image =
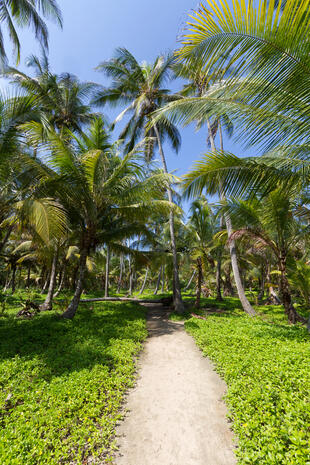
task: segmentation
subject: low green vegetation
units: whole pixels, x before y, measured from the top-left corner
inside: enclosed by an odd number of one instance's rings
[[[205,316],[205,320],[194,318],[188,319],[185,324],[187,329],[204,353],[214,361],[217,371],[222,375],[228,386],[226,399],[238,442],[237,454],[241,465],[308,465],[310,461],[310,382],[309,361],[310,357],[309,336],[302,326],[289,326],[285,321],[282,308],[278,306],[255,307],[261,314],[254,318],[247,317],[241,310],[237,299],[225,299],[225,303],[215,303],[214,299],[203,299],[203,307],[210,308],[214,307],[221,308],[224,312],[209,314],[202,309],[199,313]]]
[[[126,391],[133,384],[135,369],[135,358],[146,335],[144,310],[135,304],[112,302],[83,305],[73,321],[59,318],[57,312],[44,312],[32,319],[17,319],[13,317],[20,308],[19,297],[10,297],[4,316],[0,318],[0,461],[1,465],[35,465],[84,464],[91,456],[92,464],[109,462],[116,422],[121,418],[120,408]]]

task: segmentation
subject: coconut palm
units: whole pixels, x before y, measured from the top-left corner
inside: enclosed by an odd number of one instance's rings
[[[280,292],[285,311],[290,323],[294,323],[302,320],[297,313],[292,301],[291,293],[288,279],[287,264],[290,253],[298,246],[298,242],[308,233],[308,227],[305,227],[294,215],[298,200],[293,195],[289,196],[279,189],[272,192],[267,196],[261,200],[254,198],[250,200],[238,200],[234,199],[227,202],[227,206],[223,207],[224,211],[228,211],[234,223],[236,230],[230,235],[229,240],[235,239],[235,240],[246,237],[252,239],[257,247],[268,249],[274,256],[277,262],[280,275]]]
[[[94,115],[91,110],[89,103],[94,91],[97,87],[94,83],[88,82],[80,82],[77,77],[69,73],[65,73],[58,75],[51,71],[50,66],[46,53],[43,49],[40,57],[33,55],[26,60],[26,65],[33,70],[33,76],[29,75],[14,68],[7,68],[5,74],[17,88],[33,98],[33,104],[38,113],[37,119],[42,123],[43,137],[50,127],[59,132],[61,132],[67,129],[74,132],[81,132],[84,125],[90,122]]]
[[[60,200],[67,212],[69,219],[79,238],[79,267],[74,296],[64,315],[65,318],[73,318],[76,312],[82,291],[87,259],[91,251],[104,244],[108,244],[112,251],[114,247],[121,248],[119,244],[123,239],[133,237],[140,233],[147,233],[145,226],[145,218],[155,210],[167,213],[171,208],[171,204],[163,198],[163,186],[167,185],[168,177],[158,172],[152,176],[139,162],[139,156],[134,150],[122,158],[118,149],[118,142],[106,147],[106,137],[97,134],[96,138],[100,143],[96,149],[94,142],[95,125],[97,131],[106,132],[103,126],[95,122],[86,137],[76,138],[73,133],[69,133],[69,144],[67,139],[55,132],[51,132],[45,146],[50,152],[50,164],[54,167],[55,175],[53,185]],[[39,123],[33,123],[28,126],[28,130],[34,140],[40,140],[41,132],[41,127]],[[89,149],[88,144],[89,139],[93,140]],[[104,146],[100,144],[104,140]]]
[[[1,7],[0,32],[0,58],[3,64],[7,61],[3,33],[3,28],[6,28],[13,46],[17,63],[20,59],[21,46],[16,27],[30,27],[34,29],[36,38],[40,41],[42,45],[46,48],[48,47],[48,29],[42,17],[53,19],[61,26],[62,24],[62,20],[61,13],[56,0],[1,0]]]
[[[148,136],[145,154],[147,160],[151,160],[154,154],[156,144],[162,161],[164,172],[168,173],[167,164],[163,149],[163,143],[165,139],[171,142],[173,149],[178,150],[180,143],[180,136],[175,126],[167,119],[163,122],[147,126],[150,122],[152,113],[166,103],[174,100],[179,97],[171,94],[163,85],[171,77],[174,58],[161,56],[157,58],[153,64],[144,63],[139,64],[135,58],[128,50],[120,48],[116,50],[115,58],[98,66],[98,70],[103,71],[108,77],[112,77],[113,81],[110,87],[99,91],[93,102],[97,105],[104,105],[107,101],[111,104],[123,104],[128,105],[117,118],[115,122],[119,122],[126,115],[132,115],[119,137],[128,141],[126,150],[130,151],[141,137]],[[173,258],[174,306],[176,311],[182,313],[184,309],[181,293],[179,279],[177,253],[173,211],[170,215],[170,233]],[[168,201],[173,202],[172,189],[168,187]]]
[[[196,293],[196,300],[195,305],[198,309],[200,305],[201,290],[203,279],[203,270],[207,270],[210,261],[214,267],[215,262],[211,254],[212,242],[214,234],[217,232],[217,227],[216,220],[205,198],[202,197],[192,202],[190,209],[190,216],[189,221],[187,224],[187,234],[186,238],[192,258],[196,261],[197,280]]]

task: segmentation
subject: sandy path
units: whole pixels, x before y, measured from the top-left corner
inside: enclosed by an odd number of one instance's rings
[[[139,374],[136,387],[129,393],[127,406],[129,413],[119,427],[117,432],[120,449],[115,459],[116,465],[233,465],[237,462],[234,456],[232,443],[233,439],[226,417],[226,407],[221,399],[225,391],[225,384],[213,370],[210,362],[201,353],[190,336],[184,331],[183,324],[169,321],[164,317],[161,305],[151,304],[148,321],[149,337],[139,362]]]

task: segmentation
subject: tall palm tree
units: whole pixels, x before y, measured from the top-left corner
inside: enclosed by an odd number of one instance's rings
[[[43,49],[40,57],[33,55],[28,58],[26,62],[27,66],[33,70],[33,76],[24,73],[17,69],[11,67],[6,69],[5,76],[24,93],[32,98],[34,107],[38,113],[38,117],[44,130],[42,135],[43,139],[49,129],[52,128],[60,133],[66,129],[75,132],[81,132],[84,125],[89,123],[95,115],[91,112],[90,101],[94,92],[98,86],[90,82],[80,82],[77,77],[69,73],[65,73],[58,75],[51,71],[50,66],[46,53]]]
[[[198,309],[200,305],[200,301],[203,277],[203,272],[207,267],[210,260],[214,265],[214,261],[210,253],[211,246],[214,234],[217,232],[217,227],[216,220],[205,198],[202,197],[192,202],[190,209],[191,214],[187,225],[187,239],[191,255],[195,259],[196,263],[197,276],[196,299],[195,305]]]
[[[56,0],[2,0],[0,7],[0,58],[2,65],[6,63],[7,59],[5,48],[3,33],[3,26],[7,29],[11,41],[13,45],[17,63],[19,62],[20,58],[21,45],[16,27],[30,27],[34,29],[36,38],[40,41],[42,45],[46,48],[48,47],[48,29],[42,17],[54,19],[62,27],[62,20],[61,13]]]
[[[143,233],[148,234],[145,225],[145,219],[155,210],[166,213],[172,208],[170,203],[163,198],[163,188],[168,182],[167,176],[158,173],[151,175],[139,162],[139,156],[134,150],[122,158],[118,150],[118,142],[107,147],[104,127],[95,121],[90,131],[85,137],[77,138],[73,133],[69,133],[69,141],[55,132],[50,132],[46,147],[50,152],[50,163],[55,169],[52,185],[67,213],[72,226],[77,233],[79,241],[79,267],[74,296],[63,316],[67,318],[73,318],[76,312],[82,292],[87,258],[91,251],[107,243],[112,251],[114,247],[121,248],[120,241]],[[34,139],[40,140],[41,134],[41,128],[39,123],[28,124],[28,129]],[[94,138],[95,128],[103,133]],[[95,147],[95,139],[99,142],[99,146]],[[87,144],[91,140],[90,148]],[[104,146],[100,145],[104,140]]]
[[[309,228],[304,226],[294,215],[294,210],[298,204],[294,195],[289,196],[279,189],[270,193],[264,199],[253,198],[249,200],[240,200],[234,199],[229,201],[224,207],[224,211],[228,211],[237,229],[230,235],[229,240],[240,239],[245,237],[253,240],[257,247],[266,248],[273,254],[277,262],[280,275],[280,292],[284,308],[290,323],[295,323],[303,320],[297,313],[292,301],[291,293],[288,279],[287,264],[289,256],[292,252],[298,246],[298,242],[308,233]]]
[[[103,71],[108,77],[112,77],[113,81],[110,87],[99,91],[93,102],[97,105],[104,105],[107,101],[111,104],[124,104],[128,105],[117,118],[115,122],[119,122],[127,114],[132,115],[119,137],[128,141],[126,150],[130,151],[134,146],[137,140],[148,135],[145,154],[147,160],[151,160],[154,154],[155,146],[157,145],[161,159],[164,172],[168,173],[167,164],[163,148],[163,142],[165,138],[170,141],[174,149],[178,150],[180,143],[180,136],[175,126],[166,119],[164,124],[160,123],[149,125],[154,111],[166,103],[174,100],[179,97],[171,94],[163,85],[172,75],[173,58],[161,56],[157,58],[153,64],[144,63],[140,64],[128,50],[120,48],[116,50],[115,58],[98,66],[98,70]],[[170,212],[170,228],[171,246],[173,258],[173,282],[174,306],[176,311],[182,313],[184,309],[180,288],[175,230],[173,211]],[[167,191],[169,202],[173,202],[172,190],[169,185]]]

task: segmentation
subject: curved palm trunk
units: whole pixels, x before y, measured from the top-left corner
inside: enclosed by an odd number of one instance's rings
[[[80,256],[78,274],[75,291],[74,295],[68,307],[62,316],[67,319],[71,319],[75,316],[80,300],[81,295],[83,290],[83,286],[84,278],[86,270],[86,263],[88,252],[88,245],[84,243],[82,248],[80,252]]]
[[[58,296],[60,293],[63,287],[65,281],[66,275],[66,268],[65,265],[62,271],[61,279],[59,285],[59,286],[55,294],[54,293],[54,297],[58,297]]]
[[[54,291],[56,280],[56,272],[58,255],[56,250],[53,256],[53,257],[50,275],[50,279],[48,291],[46,298],[44,302],[40,307],[41,312],[42,311],[47,311],[52,310],[52,304]]]
[[[192,282],[197,272],[197,270],[194,270],[194,271],[191,276],[189,281],[188,282],[188,283],[185,288],[184,291],[187,291],[191,285]]]
[[[256,315],[255,311],[252,307],[247,298],[242,284],[237,258],[236,246],[234,239],[229,242],[229,248],[234,278],[239,298],[241,302],[243,308],[245,312],[252,316]],[[215,152],[216,150],[215,143],[211,128],[210,122],[211,121],[207,120],[208,129],[209,133],[209,137],[212,151]],[[230,237],[232,233],[232,225],[231,220],[227,212],[224,216],[228,235]],[[223,152],[223,139],[221,126],[219,124],[220,142],[220,147]],[[223,193],[220,192],[222,199],[224,199]]]
[[[198,308],[200,307],[201,294],[202,282],[203,277],[202,268],[202,262],[201,257],[198,257],[197,260],[197,287],[196,294],[195,307]]]
[[[173,260],[173,286],[174,310],[178,313],[184,313],[185,310],[182,298],[179,278],[178,263],[175,232],[174,217],[173,211],[171,209],[169,216],[170,235]],[[155,123],[154,128],[157,140],[159,151],[162,161],[163,168],[165,173],[168,174],[167,163],[164,154],[160,136],[157,125]],[[167,190],[168,198],[171,203],[173,202],[172,191],[169,186]]]
[[[140,296],[144,291],[146,285],[149,269],[147,266],[144,279],[143,284],[139,293]]]
[[[109,280],[110,262],[110,250],[108,244],[107,246],[106,264],[105,277],[105,297],[108,297],[109,295]]]

